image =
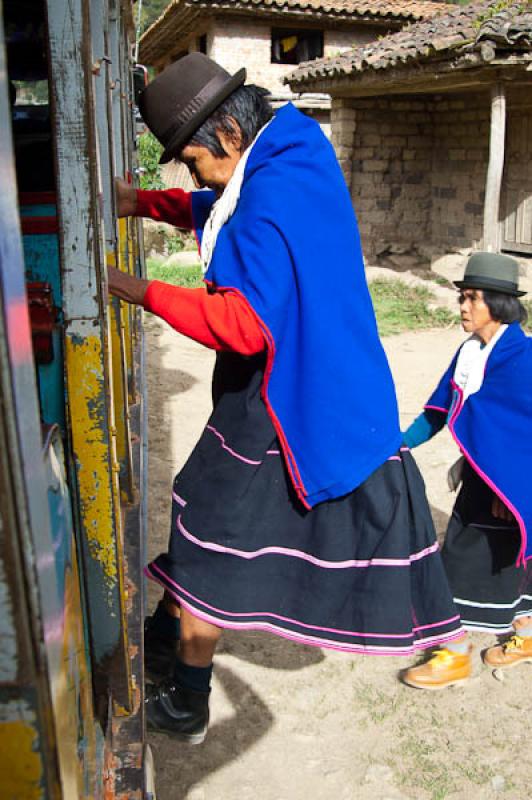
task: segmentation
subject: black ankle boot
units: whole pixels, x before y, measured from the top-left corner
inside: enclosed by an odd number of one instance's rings
[[[162,634],[157,628],[153,621],[153,617],[147,617],[144,622],[144,659],[145,677],[154,682],[158,682],[166,679],[173,675],[177,653],[179,638]]]
[[[197,691],[182,687],[173,680],[169,680],[157,686],[151,685],[146,687],[145,709],[148,729],[153,731],[164,732],[190,744],[200,744],[205,738],[207,731],[209,719],[209,698],[210,692]]]

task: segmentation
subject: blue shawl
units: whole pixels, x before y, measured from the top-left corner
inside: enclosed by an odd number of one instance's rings
[[[251,306],[266,338],[269,354],[261,393],[277,433],[294,488],[307,509],[320,502],[344,495],[356,488],[402,444],[394,386],[387,360],[378,336],[374,313],[366,281],[358,231],[349,193],[333,150],[317,123],[288,105],[281,108],[254,146],[247,161],[237,209],[219,232],[206,280],[222,290],[240,293]],[[199,241],[214,198],[212,192],[193,192],[192,210]]]
[[[532,525],[532,339],[524,334],[518,322],[509,326],[494,347],[487,361],[484,380],[480,389],[463,403],[461,390],[453,381],[458,351],[426,406],[448,414],[448,426],[461,451],[475,470],[513,513],[520,527],[522,544],[517,561],[518,566],[525,563],[532,554]]]

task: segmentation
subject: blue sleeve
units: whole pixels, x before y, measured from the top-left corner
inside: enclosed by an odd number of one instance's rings
[[[403,441],[405,445],[412,449],[422,444],[430,439],[444,427],[446,420],[446,413],[432,409],[426,409],[421,415],[420,414],[403,434]]]

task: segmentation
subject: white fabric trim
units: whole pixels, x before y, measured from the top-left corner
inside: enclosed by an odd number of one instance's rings
[[[453,598],[455,602],[465,606],[481,608],[490,608],[497,609],[514,608],[521,603],[525,601],[532,601],[532,596],[523,593],[518,599],[511,603],[506,604],[496,603],[486,603],[470,601],[456,597]]]
[[[213,205],[204,227],[201,246],[201,259],[203,274],[207,272],[212,258],[217,238],[221,229],[234,212],[238,203],[246,165],[250,154],[257,140],[272,121],[271,118],[259,131],[253,141],[244,152],[239,160],[233,173],[222,194]]]
[[[479,391],[484,379],[486,363],[491,352],[496,344],[508,327],[504,323],[485,346],[480,338],[476,333],[465,342],[460,351],[454,373],[454,381],[463,390],[463,403],[471,395]]]

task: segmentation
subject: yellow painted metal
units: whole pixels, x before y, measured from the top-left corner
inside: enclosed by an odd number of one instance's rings
[[[42,800],[45,796],[43,766],[38,742],[39,734],[35,727],[27,721],[16,720],[0,722],[0,768],[2,791],[2,797],[11,800]]]
[[[106,405],[109,387],[106,392],[106,378],[104,370],[105,356],[100,335],[86,336],[67,336],[65,342],[65,356],[72,444],[76,460],[80,512],[87,547],[92,558],[99,563],[106,588],[119,597],[119,609],[114,605],[109,592],[109,612],[119,613],[124,639],[124,652],[128,652],[126,611],[124,593],[125,588],[122,525],[122,516],[120,511],[118,466],[115,439],[109,432],[115,427],[113,403]],[[132,704],[132,690],[129,658],[125,658],[123,666],[127,679],[128,707]]]
[[[59,673],[55,675],[53,685],[54,713],[56,728],[56,740],[61,770],[61,779],[64,798],[79,798],[83,800],[90,800],[97,791],[100,780],[97,768],[96,720],[93,707],[91,682],[86,658],[77,556],[75,545],[72,540],[71,555],[71,567],[65,576],[64,619],[62,657]]]
[[[121,319],[122,309],[119,299],[110,298],[110,309],[109,307],[111,352],[114,411],[114,426],[111,433],[116,436],[116,456],[120,464],[126,464],[127,442],[128,435],[127,426],[127,418],[125,380],[122,367],[122,340]],[[108,251],[107,256],[107,264],[113,268],[116,264],[114,251]]]
[[[128,388],[133,371],[133,344],[131,332],[131,327],[130,308],[123,308],[122,317],[122,321],[125,349],[125,354],[127,369]],[[119,218],[118,223],[119,255],[119,268],[125,272],[130,272],[129,255],[128,228],[126,218]],[[130,398],[130,402],[134,402],[133,398]]]
[[[130,275],[136,275],[136,269],[138,254],[138,242],[136,238],[138,230],[136,219],[130,217],[126,219],[127,225],[128,247],[128,270]],[[138,311],[134,306],[128,304],[128,309],[130,320],[131,341],[132,353],[136,350],[140,333],[138,321],[139,320]],[[133,368],[131,373],[129,387],[131,404],[137,402],[137,387],[135,383],[135,375],[137,371]]]
[[[105,419],[106,409],[101,397],[104,382],[102,344],[99,336],[91,336],[81,339],[66,336],[66,354],[69,407],[73,446],[78,468],[79,496],[82,518],[90,554],[101,564],[109,587],[115,586],[120,580],[116,548],[116,531],[119,525],[116,504],[119,489],[113,490],[113,483],[117,481],[109,468],[116,459],[116,452],[113,441],[108,441],[105,430]]]
[[[124,326],[122,320],[128,310],[118,298],[110,298],[110,333],[111,351],[110,355],[112,367],[111,372],[112,377],[114,417],[115,422],[112,432],[116,438],[116,452],[120,475],[121,498],[125,502],[133,502],[134,496],[134,485],[130,430],[128,410],[130,400],[128,390],[128,370],[126,362],[126,347]],[[110,250],[107,254],[107,265],[116,266],[115,252]]]

